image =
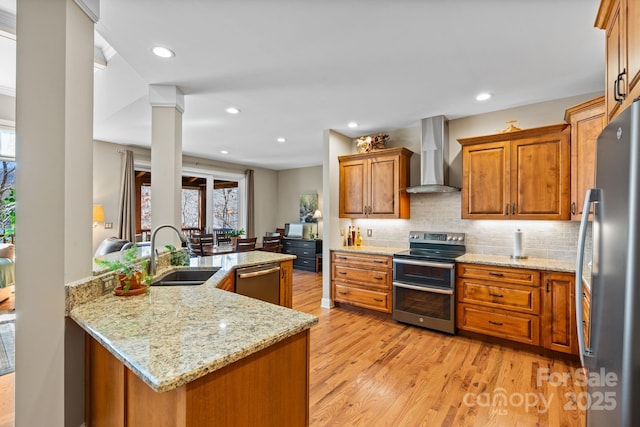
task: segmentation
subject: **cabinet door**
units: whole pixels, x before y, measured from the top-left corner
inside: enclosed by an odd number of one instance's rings
[[[288,308],[292,308],[292,285],[293,263],[290,259],[289,261],[284,261],[280,263],[280,305]]]
[[[369,168],[369,210],[368,215],[370,218],[381,217],[398,217],[399,161],[398,156],[380,156],[370,159]]]
[[[618,75],[626,66],[624,58],[624,49],[621,29],[622,24],[619,1],[613,12],[606,33],[606,106],[609,122],[620,110],[620,105],[615,99],[616,82]],[[626,89],[627,76],[618,84],[621,85],[618,89],[621,93],[626,93]]]
[[[586,191],[594,186],[596,142],[599,135],[606,125],[605,110],[604,102],[600,102],[591,109],[576,113],[571,119],[571,212],[571,220],[581,220],[584,198]]]
[[[509,163],[510,159],[510,144],[507,140],[499,142],[463,147],[463,174],[462,197],[462,218],[475,219],[506,219],[509,215],[509,193],[510,171]]]
[[[511,213],[513,219],[540,219],[555,220],[570,219],[570,147],[567,132],[563,132],[532,138],[527,138],[513,141],[511,148]]]
[[[576,331],[575,314],[575,276],[571,274],[555,273],[545,273],[543,276],[543,314],[542,339],[543,346],[549,349],[566,353],[577,354],[578,350]]]
[[[366,213],[365,208],[367,205],[367,159],[354,160],[344,161],[340,163],[340,176],[339,217],[363,217]]]
[[[627,33],[626,42],[627,60],[628,82],[630,97],[632,99],[640,95],[640,8],[640,3],[636,0],[626,0],[626,35]]]

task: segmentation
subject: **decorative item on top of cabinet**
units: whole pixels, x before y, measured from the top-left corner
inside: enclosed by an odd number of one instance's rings
[[[332,295],[335,302],[346,303],[369,309],[388,313],[392,312],[392,257],[388,256],[336,251],[331,251],[331,275]]]
[[[607,119],[610,121],[640,95],[640,36],[640,3],[636,0],[602,0],[600,5],[595,24],[596,27],[606,31],[606,43],[605,92]]]
[[[462,219],[519,219],[564,220],[570,219],[570,154],[569,127],[566,123],[542,127],[478,137],[464,138],[458,140],[462,146],[463,168],[462,199]]]
[[[580,220],[582,216],[583,203],[586,190],[594,186],[595,170],[595,159],[597,138],[606,125],[605,106],[605,100],[604,95],[567,109],[565,113],[565,121],[571,125],[571,204],[570,208],[572,220]]]
[[[339,156],[340,170],[339,217],[344,218],[410,218],[410,199],[406,191],[410,181],[410,158],[414,153],[403,147],[375,151],[367,153]]]

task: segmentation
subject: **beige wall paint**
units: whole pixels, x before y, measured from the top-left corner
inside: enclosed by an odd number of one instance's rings
[[[291,223],[300,222],[299,211],[299,196],[302,194],[318,194],[318,201],[319,208],[324,215],[322,199],[323,195],[322,188],[322,166],[316,166],[312,167],[300,168],[278,171],[278,193],[277,221],[274,226],[283,227],[285,223]],[[322,237],[323,221],[319,221],[318,226],[320,236]],[[308,231],[309,226],[305,226],[305,236]],[[315,224],[312,231],[315,233]]]

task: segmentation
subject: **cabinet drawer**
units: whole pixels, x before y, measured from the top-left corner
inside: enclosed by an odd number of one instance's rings
[[[392,257],[381,255],[375,255],[347,252],[331,251],[331,259],[332,263],[337,263],[345,265],[347,264],[352,265],[358,265],[369,268],[379,269],[392,268]]]
[[[380,287],[384,289],[391,289],[391,275],[385,271],[377,271],[358,269],[347,266],[334,264],[332,270],[332,280],[355,282],[359,282],[367,286],[371,286]]]
[[[538,271],[518,268],[512,268],[496,267],[472,264],[467,264],[459,263],[457,266],[457,276],[460,277],[487,280],[500,283],[505,282],[530,286],[539,286],[540,280],[540,275]]]
[[[283,239],[283,247],[300,248],[304,248],[309,250],[314,253],[316,248],[316,240],[295,240]]]
[[[469,306],[465,304],[458,304],[457,320],[458,328],[465,330],[484,334],[521,342],[533,345],[539,345],[540,326],[539,317],[531,315],[522,314],[487,308],[483,308],[475,306]]]
[[[338,283],[334,283],[334,301],[347,303],[366,308],[387,312],[391,312],[391,303],[390,292],[386,292],[370,290],[347,286]]]
[[[540,315],[540,292],[539,288],[506,284],[494,285],[479,281],[467,279],[458,279],[457,293],[458,301],[466,303],[472,303],[490,307],[516,311],[536,315]]]

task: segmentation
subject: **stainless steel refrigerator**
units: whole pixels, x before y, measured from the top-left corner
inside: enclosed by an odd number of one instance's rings
[[[586,395],[582,396],[581,404],[587,408],[587,426],[594,427],[608,426],[640,427],[640,211],[640,101],[636,100],[610,123],[597,138],[595,188],[587,190],[579,236],[576,275],[576,312],[581,359],[589,371]],[[591,305],[589,346],[585,348],[582,320],[582,283],[585,241],[590,208],[593,212],[592,233]]]

